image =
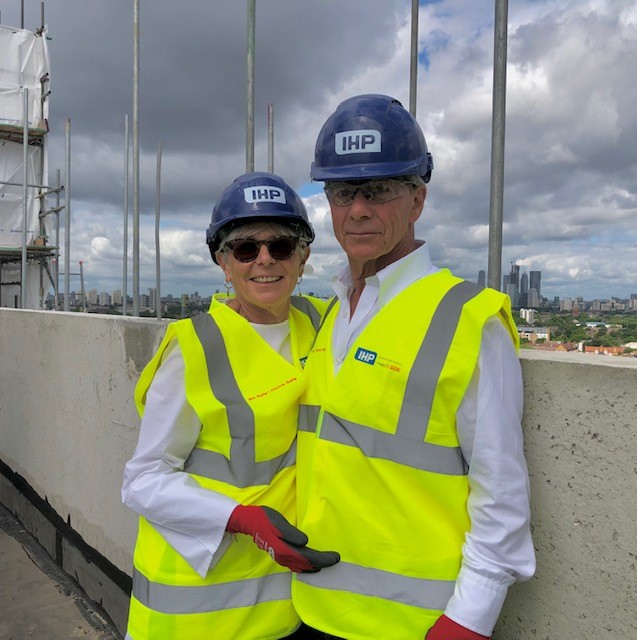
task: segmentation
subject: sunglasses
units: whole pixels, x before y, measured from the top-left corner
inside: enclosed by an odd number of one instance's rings
[[[299,238],[282,236],[266,240],[258,240],[250,238],[237,239],[229,241],[224,244],[223,250],[229,249],[232,253],[235,259],[241,262],[251,262],[255,260],[259,254],[262,245],[266,246],[272,259],[279,261],[289,259],[294,253],[299,242]]]
[[[324,190],[330,203],[341,206],[350,205],[354,200],[359,190],[366,200],[378,204],[382,204],[388,202],[401,196],[404,188],[409,182],[392,179],[378,179],[367,181],[361,184],[354,184],[346,182],[331,182],[326,184]]]

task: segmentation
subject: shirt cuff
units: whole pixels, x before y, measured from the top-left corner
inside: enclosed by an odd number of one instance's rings
[[[445,615],[464,627],[481,635],[490,637],[497,622],[507,594],[508,586],[476,573],[464,566],[458,576],[453,594],[446,607]]]

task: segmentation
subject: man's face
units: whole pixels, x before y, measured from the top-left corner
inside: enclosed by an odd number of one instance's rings
[[[367,263],[374,261],[378,269],[403,257],[414,249],[414,225],[421,213],[426,195],[426,188],[413,186],[389,180],[390,185],[384,185],[387,179],[369,181],[333,182],[326,184],[326,192],[330,203],[334,233],[349,259],[350,265],[363,267]],[[386,198],[391,198],[384,202],[377,202]],[[392,190],[387,192],[385,186]]]

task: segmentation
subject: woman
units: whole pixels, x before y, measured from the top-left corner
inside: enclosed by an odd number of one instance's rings
[[[145,640],[214,638],[218,640],[284,638],[300,625],[290,601],[291,571],[314,572],[339,561],[338,553],[316,551],[307,547],[307,537],[295,527],[295,439],[298,417],[298,400],[304,386],[301,363],[307,357],[326,302],[291,295],[303,271],[314,235],[301,199],[280,177],[266,173],[250,173],[236,179],[218,198],[206,237],[212,258],[224,271],[227,287],[234,286],[235,296],[215,295],[208,313],[170,324],[159,349],[140,377],[134,396],[142,418],[139,441],[134,456],[125,467],[122,501],[141,516],[134,558],[134,570],[127,638]]]

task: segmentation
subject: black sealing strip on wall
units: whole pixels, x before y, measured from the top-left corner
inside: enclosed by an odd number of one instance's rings
[[[132,589],[132,578],[122,571],[101,554],[85,542],[83,538],[67,523],[61,517],[46,500],[41,497],[22,476],[15,472],[0,459],[0,471],[14,486],[56,529],[56,563],[62,566],[62,538],[66,538],[74,547],[78,549],[87,560],[95,564],[102,572],[106,576],[129,597]]]

